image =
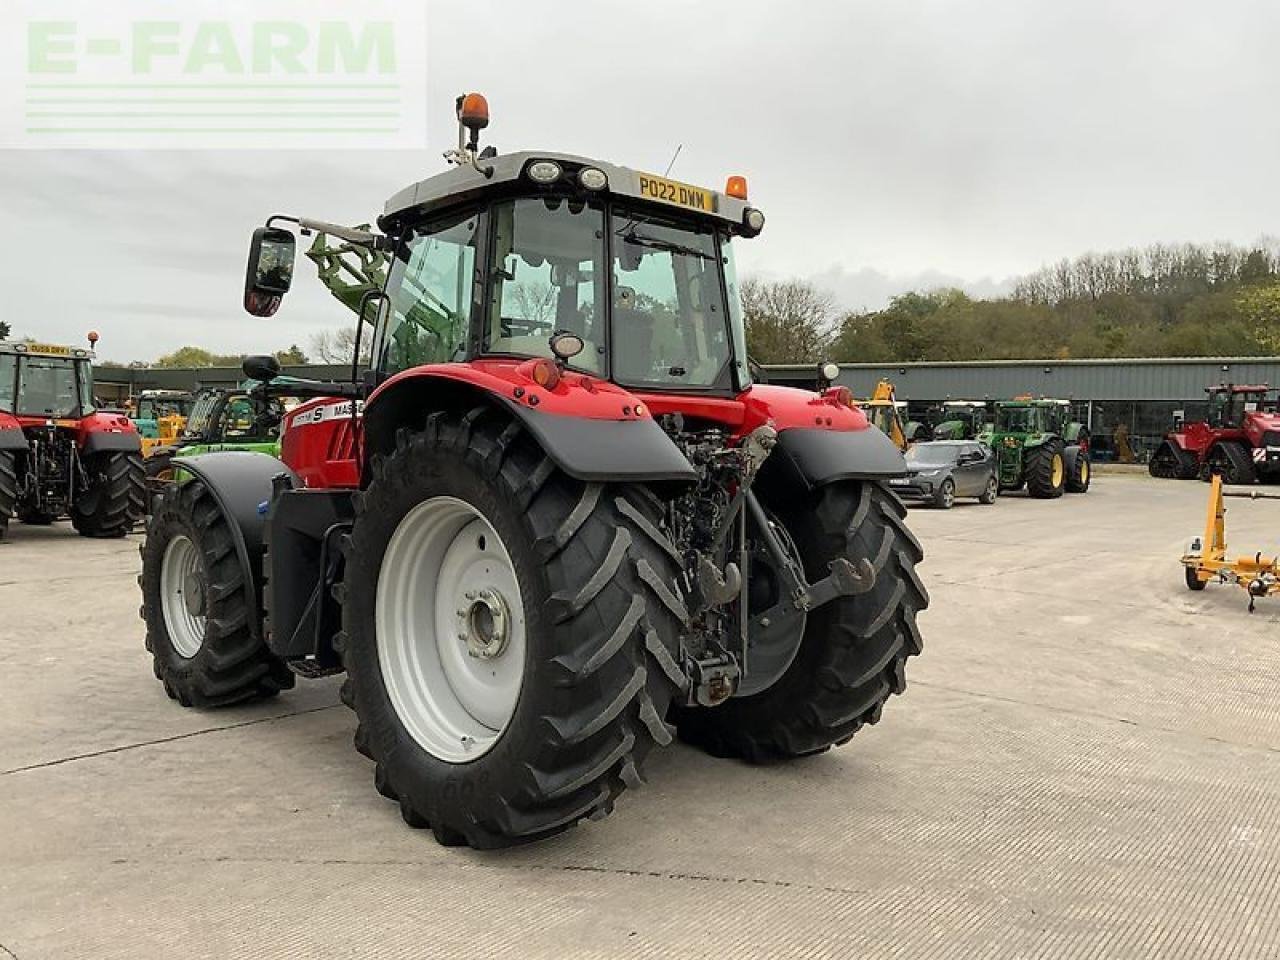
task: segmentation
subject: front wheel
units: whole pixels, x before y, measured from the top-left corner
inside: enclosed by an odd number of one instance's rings
[[[779,517],[796,546],[810,583],[827,576],[832,559],[867,560],[876,568],[876,580],[869,593],[839,598],[809,613],[799,649],[789,668],[773,685],[754,695],[732,698],[718,707],[675,711],[680,737],[716,755],[761,763],[821,752],[848,741],[863,725],[877,723],[888,697],[906,690],[905,661],[923,650],[915,616],[927,607],[929,596],[914,570],[924,555],[918,542],[905,525],[906,509],[885,487],[873,482],[839,481],[825,485],[810,495],[767,506]]]
[[[1194,591],[1201,591],[1205,589],[1206,581],[1201,580],[1198,575],[1197,570],[1188,566],[1184,568],[1186,584],[1188,589]]]
[[[686,683],[675,656],[685,612],[678,588],[679,557],[662,531],[661,505],[644,489],[620,484],[584,484],[558,471],[530,437],[498,411],[482,407],[465,416],[432,415],[423,432],[401,431],[395,452],[375,460],[372,482],[359,501],[345,569],[343,633],[338,642],[349,677],[342,696],[358,715],[357,748],[375,761],[375,787],[398,804],[408,825],[431,828],[440,843],[495,848],[546,837],[611,811],[624,786],[635,782],[647,751],[673,737],[663,718],[677,687]]]
[[[934,506],[940,509],[946,510],[951,509],[955,501],[955,487],[954,482],[950,477],[944,478],[934,496]]]
[[[72,525],[83,536],[97,538],[116,538],[125,536],[146,513],[146,483],[143,463],[140,453],[98,453],[87,458],[85,467],[90,483],[77,497],[71,508]]]
[[[153,670],[168,695],[188,707],[224,706],[273,695],[294,685],[294,676],[283,662],[271,654],[252,628],[251,619],[262,619],[235,549],[231,525],[202,481],[196,480],[170,491],[160,505],[142,545],[142,614],[146,623],[146,646],[153,656]]]

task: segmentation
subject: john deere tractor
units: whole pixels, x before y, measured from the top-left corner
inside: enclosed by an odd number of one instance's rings
[[[1001,490],[1018,490],[1025,486],[1029,495],[1034,498],[1048,499],[1060,497],[1065,492],[1082,493],[1088,490],[1091,479],[1087,426],[1070,420],[1070,403],[1064,400],[1019,398],[994,402],[994,418],[978,437],[996,451],[999,463],[999,481]]]
[[[990,402],[978,400],[948,400],[942,404],[939,413],[942,419],[933,430],[933,440],[969,440],[977,438],[988,425]]]

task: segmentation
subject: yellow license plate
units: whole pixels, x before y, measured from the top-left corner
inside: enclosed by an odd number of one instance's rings
[[[648,174],[638,174],[640,194],[642,197],[708,213],[715,213],[715,192]]]
[[[68,356],[72,354],[72,349],[66,346],[31,343],[28,347],[29,352],[60,355]]]

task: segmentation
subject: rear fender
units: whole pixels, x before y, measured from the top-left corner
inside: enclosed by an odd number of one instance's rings
[[[567,371],[553,391],[541,387],[520,372],[528,363],[480,361],[470,364],[433,365],[409,369],[384,383],[369,397],[364,416],[366,459],[393,451],[396,431],[403,426],[421,429],[429,413],[441,410],[466,410],[482,403],[493,403],[519,419],[555,464],[569,475],[583,481],[650,482],[693,482],[697,476],[691,464],[658,425],[640,399],[611,383]]]
[[[30,448],[18,420],[10,414],[0,411],[0,451],[25,451]]]
[[[133,422],[121,414],[98,412],[81,419],[78,428],[78,442],[81,455],[86,456],[98,453],[141,453],[141,438]]]
[[[883,480],[906,476],[908,471],[902,453],[887,435],[871,426],[857,431],[834,431],[794,428],[780,431],[777,444],[762,468],[756,484],[769,499],[785,498],[798,490],[811,490],[832,482],[849,479]]]
[[[198,457],[176,457],[172,462],[173,466],[203,482],[229,525],[236,554],[245,576],[250,629],[255,639],[262,639],[261,609],[262,561],[266,515],[277,477],[284,477],[287,485],[296,484],[296,478],[280,460],[260,453],[241,451],[225,451],[205,454]]]

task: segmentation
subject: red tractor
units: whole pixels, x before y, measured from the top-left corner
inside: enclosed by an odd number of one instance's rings
[[[45,525],[67,515],[83,537],[123,537],[143,515],[145,488],[140,439],[132,422],[124,415],[94,410],[91,349],[21,342],[0,342],[0,538],[4,535],[12,515],[25,523]],[[90,334],[91,345],[98,337]]]
[[[244,303],[255,316],[272,315],[291,284],[295,236],[280,223],[338,238],[388,267],[360,307],[377,306],[370,368],[347,383],[290,380],[288,393],[312,398],[284,416],[280,456],[227,451],[174,460],[188,478],[169,487],[148,527],[141,580],[148,645],[166,692],[185,706],[210,707],[274,694],[303,678],[346,672],[341,697],[357,714],[356,749],[375,763],[374,784],[412,827],[430,827],[439,842],[493,848],[546,837],[609,813],[652,749],[679,736],[717,756],[762,763],[823,752],[879,718],[888,697],[905,689],[905,661],[922,650],[916,619],[928,599],[915,570],[923,555],[886,480],[907,474],[902,455],[837,386],[820,393],[752,383],[732,250],[765,226],[740,177],[720,193],[574,155],[478,150],[488,106],[475,94],[458,99],[460,138],[453,168],[393,195],[373,232],[275,215],[253,235]],[[269,356],[244,362],[265,393],[279,366]]]
[[[1228,483],[1246,484],[1280,475],[1280,419],[1273,401],[1269,400],[1270,386],[1221,384],[1206,389],[1209,399],[1209,420],[1179,424],[1162,442],[1150,460],[1149,471],[1152,477],[1208,480],[1217,473]]]

